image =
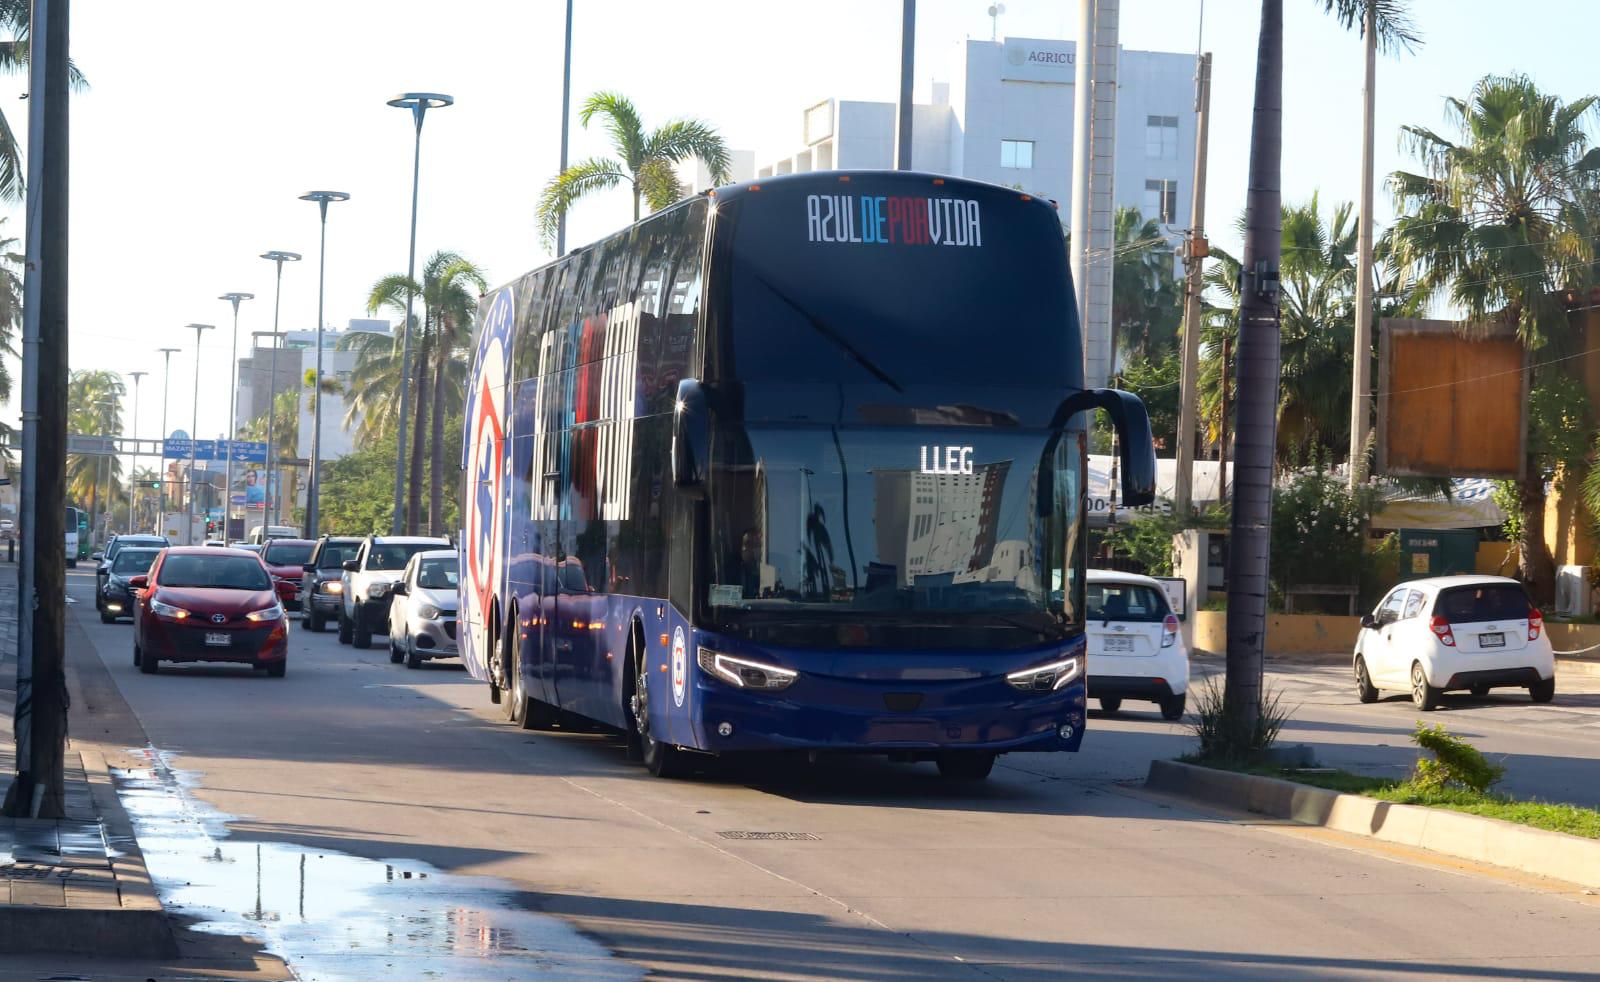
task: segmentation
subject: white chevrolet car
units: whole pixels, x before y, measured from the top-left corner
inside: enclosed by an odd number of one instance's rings
[[[1092,569],[1087,571],[1086,627],[1088,663],[1088,696],[1097,699],[1105,713],[1117,712],[1125,698],[1157,703],[1164,719],[1175,721],[1183,717],[1190,667],[1178,616],[1173,612],[1160,582],[1148,576]]]
[[[1503,577],[1460,575],[1414,580],[1394,588],[1371,614],[1364,615],[1352,659],[1358,698],[1365,703],[1375,702],[1383,690],[1409,691],[1416,708],[1425,712],[1436,708],[1444,691],[1465,690],[1480,698],[1496,687],[1526,688],[1534,702],[1551,702],[1555,689],[1553,650],[1541,617],[1519,582]]]
[[[388,633],[391,662],[405,661],[408,668],[417,669],[428,659],[458,657],[457,636],[457,594],[459,575],[459,556],[454,550],[430,550],[415,554],[410,560],[401,579],[391,590]]]

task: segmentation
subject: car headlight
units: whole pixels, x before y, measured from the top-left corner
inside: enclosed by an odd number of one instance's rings
[[[1007,682],[1015,688],[1023,691],[1042,692],[1057,690],[1082,674],[1082,663],[1079,655],[1069,658],[1040,665],[1016,672],[1008,673],[1006,677]]]
[[[187,619],[192,614],[185,609],[158,601],[151,600],[151,610],[153,614],[179,620]]]
[[[326,580],[320,582],[317,588],[319,592],[331,595],[340,595],[343,591],[343,583],[339,580]]]
[[[258,622],[271,621],[280,619],[285,615],[281,605],[275,604],[271,607],[252,612],[246,615],[246,619],[253,622]]]
[[[390,590],[390,584],[383,582],[375,582],[369,585],[369,598],[376,598],[384,596]]]
[[[436,620],[441,614],[440,609],[431,604],[424,604],[416,610],[417,616],[425,620]]]
[[[798,673],[792,670],[723,653],[700,647],[698,651],[698,663],[701,669],[711,675],[738,687],[775,691],[786,689],[796,678]]]

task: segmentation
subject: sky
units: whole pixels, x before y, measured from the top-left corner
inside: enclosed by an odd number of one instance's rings
[[[318,208],[296,198],[309,190],[345,190],[352,198],[329,209],[324,324],[338,326],[362,316],[371,283],[406,266],[413,136],[409,115],[384,103],[401,90],[448,92],[456,105],[429,114],[423,130],[418,244],[419,266],[434,249],[456,250],[484,268],[491,283],[503,283],[547,260],[535,230],[536,197],[558,162],[564,0],[273,0],[167,0],[154,7],[125,0],[75,0],[71,53],[91,84],[71,105],[71,367],[148,372],[139,399],[138,436],[159,436],[163,379],[158,348],[173,346],[168,429],[187,428],[195,403],[195,322],[213,324],[200,348],[199,433],[209,437],[225,430],[231,371],[229,290],[254,293],[239,318],[240,351],[273,321],[273,265],[258,254],[277,248],[306,256],[283,271],[280,329],[314,329],[317,313]],[[717,126],[730,146],[768,158],[801,147],[801,110],[829,96],[892,101],[898,88],[900,4],[897,0],[575,0],[573,104],[596,90],[617,90],[634,99],[648,125],[693,116]],[[1380,175],[1409,165],[1397,138],[1402,123],[1442,127],[1445,96],[1465,96],[1483,74],[1527,73],[1542,87],[1569,100],[1600,89],[1589,48],[1600,5],[1590,0],[1409,0],[1424,43],[1415,53],[1379,59],[1376,149]],[[1284,200],[1353,201],[1359,188],[1361,42],[1322,12],[1323,0],[1286,0]],[[1205,0],[1202,32],[1200,0],[1121,0],[1121,42],[1125,48],[1191,52],[1199,45],[1214,54],[1208,218],[1213,242],[1235,249],[1234,220],[1243,209],[1259,6],[1254,0]],[[921,0],[918,12],[916,82],[921,101],[934,80],[949,80],[962,39],[990,37],[989,0]],[[999,35],[1071,38],[1076,30],[1077,0],[1008,0]],[[622,191],[581,203],[568,221],[570,246],[601,237],[631,220],[631,201]],[[25,79],[0,79],[0,109],[26,140]],[[571,160],[609,153],[603,130],[584,131],[573,114]],[[11,208],[6,233],[22,237],[21,208]],[[1380,186],[1379,227],[1391,212]],[[0,412],[15,426],[15,401]]]

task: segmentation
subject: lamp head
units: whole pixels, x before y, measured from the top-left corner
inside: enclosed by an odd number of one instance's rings
[[[302,258],[300,254],[286,251],[275,250],[262,253],[260,257],[261,258],[280,263],[280,267],[283,262],[299,261]]]
[[[231,292],[217,297],[220,299],[229,301],[237,307],[240,302],[246,300],[254,299],[255,295],[247,292]]]
[[[398,95],[388,100],[387,104],[394,107],[410,109],[414,111],[448,107],[453,104],[454,100],[452,96],[439,93],[417,92],[406,92]]]
[[[335,191],[312,191],[299,196],[300,200],[312,201],[321,203],[330,202],[339,202],[349,200],[350,194],[345,192]]]

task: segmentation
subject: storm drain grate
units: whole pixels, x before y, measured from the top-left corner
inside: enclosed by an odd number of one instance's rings
[[[740,840],[783,840],[820,841],[820,837],[811,833],[799,832],[764,831],[727,830],[718,833],[722,838]]]

